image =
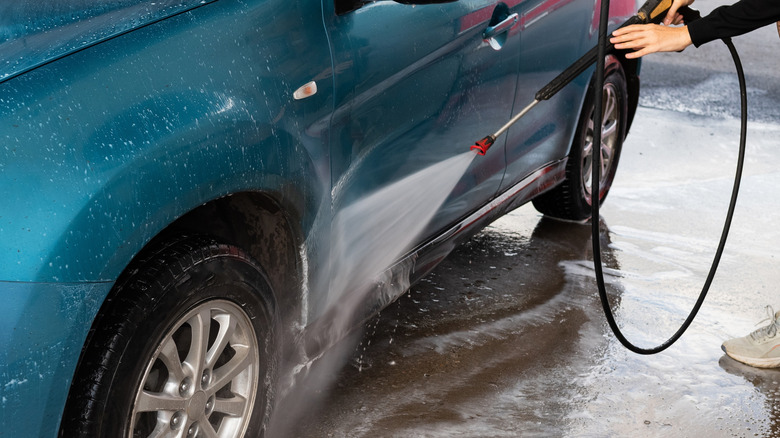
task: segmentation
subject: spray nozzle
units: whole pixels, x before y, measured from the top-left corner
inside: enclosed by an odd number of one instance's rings
[[[488,135],[471,146],[470,150],[476,150],[477,154],[481,155],[485,155],[488,149],[492,146],[495,141],[496,137],[492,135]]]

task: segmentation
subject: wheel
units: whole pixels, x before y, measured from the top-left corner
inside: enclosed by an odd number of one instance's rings
[[[273,330],[276,321],[272,291],[261,268],[240,249],[204,237],[182,239],[143,259],[119,282],[97,319],[82,354],[63,418],[61,436],[98,437],[222,437],[262,436],[268,417],[276,362]]]
[[[592,156],[594,133],[595,106],[593,88],[591,83],[579,121],[566,166],[566,175],[564,181],[553,189],[534,199],[533,203],[537,210],[544,214],[557,218],[576,221],[588,219],[591,215],[592,187]],[[599,202],[603,202],[607,195],[615,175],[625,134],[628,109],[628,97],[625,74],[620,63],[615,57],[610,55],[606,59],[604,85],[602,91],[603,100],[602,137],[599,149],[600,165]]]

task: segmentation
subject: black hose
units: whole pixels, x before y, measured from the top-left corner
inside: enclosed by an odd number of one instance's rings
[[[592,239],[595,274],[601,301],[609,326],[621,344],[634,353],[646,355],[659,353],[674,344],[683,334],[691,324],[703,304],[718,267],[725,245],[736,205],[743,167],[746,144],[747,124],[747,101],[745,77],[739,56],[730,38],[723,39],[731,54],[736,68],[739,82],[741,106],[741,123],[740,142],[736,173],[729,206],[719,243],[706,280],[693,308],[681,326],[667,341],[653,348],[641,348],[628,341],[619,328],[612,313],[605,286],[602,268],[599,223],[599,202],[600,158],[598,154],[602,135],[600,127],[602,123],[604,71],[609,0],[603,0],[601,4],[597,66],[594,90],[596,94],[595,103],[594,126],[599,128],[594,131],[592,155],[592,220]]]

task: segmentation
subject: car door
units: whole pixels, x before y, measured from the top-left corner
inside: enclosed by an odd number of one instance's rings
[[[530,0],[519,3],[520,19],[519,30],[522,40],[518,81],[515,99],[515,113],[519,111],[534,100],[535,93],[554,78],[595,44],[597,19],[594,15],[594,2],[585,0]],[[576,127],[579,111],[590,74],[583,74],[548,101],[543,101],[508,130],[506,147],[507,173],[501,189],[508,188],[536,169],[554,160],[562,158],[567,155],[573,131]]]
[[[358,2],[351,0],[323,0],[325,24],[330,38],[334,62],[335,108],[330,131],[334,193],[334,208],[338,210],[408,177],[468,151],[473,143],[501,125],[509,118],[514,100],[518,66],[519,42],[514,12],[503,3],[492,0],[463,0],[439,4],[402,4],[394,1]],[[479,207],[496,194],[504,173],[505,163],[502,139],[485,156],[474,159],[466,169],[443,171],[456,172],[454,188],[415,240],[422,241]],[[413,197],[411,191],[430,191],[445,177],[440,173],[424,179],[400,197]],[[495,24],[505,31],[492,40],[484,41],[483,32]],[[410,214],[397,209],[396,214]]]

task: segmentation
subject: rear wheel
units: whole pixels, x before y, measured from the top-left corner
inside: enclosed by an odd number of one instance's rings
[[[261,268],[240,249],[205,238],[188,238],[179,241],[144,259],[120,282],[96,321],[73,383],[63,423],[61,436],[163,437],[228,437],[261,436],[267,419],[271,395],[270,384],[274,379],[275,361],[273,329],[275,322],[273,296]]]
[[[543,214],[562,219],[573,220],[583,220],[591,217],[592,187],[592,149],[597,146],[600,165],[599,194],[600,203],[605,199],[614,179],[625,134],[628,109],[628,97],[625,74],[620,63],[615,57],[610,55],[606,59],[604,85],[602,91],[603,101],[602,122],[601,127],[602,139],[600,145],[594,145],[595,123],[595,101],[592,84],[585,101],[567,163],[565,180],[553,189],[534,199],[532,204]]]

